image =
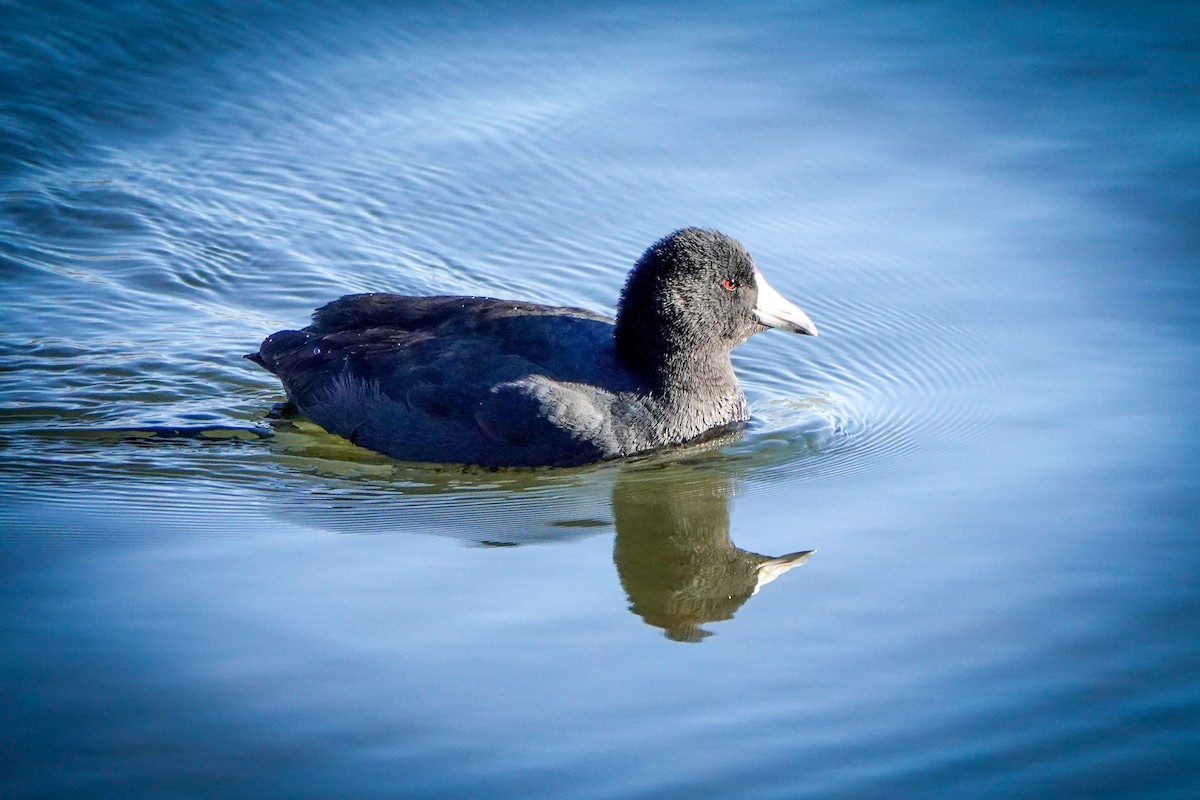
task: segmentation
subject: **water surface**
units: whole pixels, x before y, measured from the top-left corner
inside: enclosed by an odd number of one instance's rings
[[[1200,19],[1188,6],[762,3],[698,6],[325,3],[131,3],[0,4],[0,642],[0,788],[13,797],[1070,797],[1193,798],[1200,789],[1200,593],[1197,576],[1200,241]],[[513,297],[611,312],[625,272],[646,246],[677,226],[715,226],[744,242],[774,286],[810,312],[822,337],[757,336],[734,355],[755,417],[744,435],[635,461],[568,470],[490,471],[403,464],[356,449],[305,422],[267,419],[281,388],[241,355],[341,293],[378,290]],[[772,558],[814,549],[771,583]]]

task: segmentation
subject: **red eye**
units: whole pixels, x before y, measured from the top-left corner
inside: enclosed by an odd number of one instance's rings
[[[734,291],[738,288],[738,284],[736,280],[732,278],[725,278],[722,283],[723,288],[730,292]]]

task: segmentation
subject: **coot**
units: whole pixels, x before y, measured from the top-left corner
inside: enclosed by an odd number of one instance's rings
[[[415,297],[384,293],[347,295],[317,310],[308,328],[275,332],[249,358],[279,377],[290,401],[310,420],[358,445],[403,460],[503,467],[577,465],[679,444],[747,420],[747,404],[731,365],[730,350],[753,334],[771,327],[816,336],[818,331],[806,315],[769,286],[740,242],[711,229],[685,228],[659,240],[640,257],[624,285],[615,321],[587,310],[477,297]]]

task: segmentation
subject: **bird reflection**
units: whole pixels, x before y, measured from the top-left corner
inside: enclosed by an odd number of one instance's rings
[[[413,519],[419,519],[424,532],[446,535],[486,546],[516,546],[541,541],[562,541],[595,535],[607,529],[607,509],[610,503],[616,534],[613,559],[631,611],[675,641],[696,642],[712,634],[701,626],[728,619],[765,584],[805,561],[813,551],[800,551],[774,558],[738,548],[730,539],[730,505],[738,470],[720,450],[732,437],[722,437],[637,462],[569,470],[485,470],[401,463],[367,452],[327,435],[282,424],[275,429],[275,444],[321,468],[326,490],[315,493],[307,480],[293,502],[277,506],[281,514],[300,517],[303,524],[341,532],[413,531]]]
[[[729,504],[733,480],[716,472],[667,470],[622,472],[614,487],[612,505],[616,528],[614,561],[632,611],[649,624],[663,629],[668,639],[695,643],[712,634],[701,625],[732,618],[738,609],[765,584],[805,561],[813,551],[801,551],[774,558],[737,548],[729,537]]]

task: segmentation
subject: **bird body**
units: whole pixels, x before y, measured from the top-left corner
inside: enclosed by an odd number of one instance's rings
[[[770,290],[742,247],[728,236],[700,229],[683,229],[660,241],[642,256],[626,283],[616,321],[586,310],[476,297],[415,297],[382,293],[347,295],[319,309],[306,329],[273,333],[250,358],[280,377],[290,400],[309,419],[357,444],[399,459],[497,466],[576,465],[685,442],[748,419],[747,404],[729,359],[729,350],[749,335],[770,325],[816,334],[804,313]],[[765,311],[755,305],[763,297],[777,301]]]

